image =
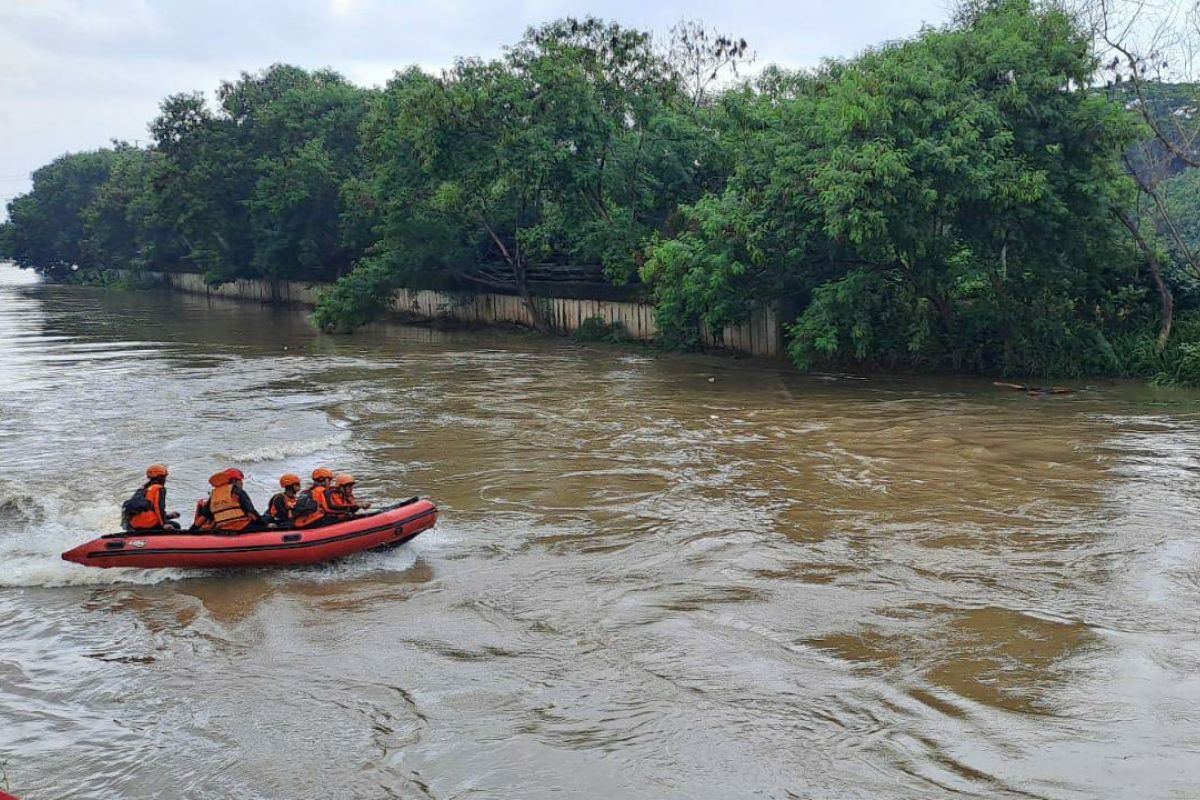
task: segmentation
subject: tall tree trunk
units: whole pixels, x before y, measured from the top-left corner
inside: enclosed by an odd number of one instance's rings
[[[952,334],[956,326],[956,320],[954,311],[946,298],[934,288],[925,286],[925,281],[919,280],[912,266],[907,258],[902,256],[896,262],[907,277],[914,290],[927,299],[933,304],[938,313],[947,334]]]
[[[1139,248],[1146,257],[1147,265],[1160,297],[1161,324],[1156,346],[1157,352],[1162,352],[1169,340],[1172,328],[1174,306],[1173,297],[1162,275],[1157,255],[1143,237],[1136,223],[1125,210],[1118,209],[1114,212],[1130,232]]]
[[[519,252],[514,253],[510,251],[492,227],[484,223],[485,228],[492,239],[513,271],[515,284],[519,294],[529,314],[533,327],[540,332],[547,333],[552,331],[535,299],[531,294],[528,284],[526,265]]]
[[[939,293],[933,290],[928,290],[923,293],[933,304],[938,312],[945,329],[948,334],[953,333],[956,326],[956,318],[953,310],[946,298]]]
[[[546,333],[551,332],[551,328],[545,318],[541,308],[536,299],[530,292],[527,279],[526,266],[522,260],[518,259],[512,263],[518,290],[529,314],[534,328],[540,332]]]

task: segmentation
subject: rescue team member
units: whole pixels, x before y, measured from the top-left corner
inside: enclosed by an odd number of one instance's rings
[[[255,508],[251,499],[242,487],[244,475],[239,469],[231,468],[210,478],[214,486],[208,501],[208,510],[212,517],[214,530],[235,533],[265,527],[262,517]]]
[[[293,509],[293,527],[298,529],[314,527],[336,521],[338,517],[329,504],[328,492],[334,475],[328,468],[318,468],[312,472],[313,485],[301,492]]]
[[[193,523],[189,530],[194,531],[210,531],[214,529],[214,521],[210,506],[211,497],[206,497],[197,501]],[[223,470],[209,477],[208,481],[213,488],[227,484],[230,478],[228,470]]]
[[[213,526],[213,521],[208,498],[205,498],[197,501],[193,522],[189,530],[192,531],[200,531],[211,530]]]
[[[343,519],[352,518],[358,511],[370,508],[370,503],[364,502],[360,503],[355,500],[353,492],[355,480],[350,474],[339,474],[335,480],[335,486],[328,493],[328,502],[331,509]]]
[[[277,527],[290,527],[292,523],[293,510],[296,505],[301,484],[300,478],[296,475],[288,473],[282,476],[279,481],[283,491],[272,496],[269,501],[267,514],[265,518],[268,524]]]
[[[165,466],[156,464],[147,468],[146,472],[147,482],[124,503],[122,509],[122,528],[128,531],[144,531],[160,529],[180,529],[179,524],[172,521],[178,517],[178,513],[165,513],[166,495],[165,483],[169,473]]]

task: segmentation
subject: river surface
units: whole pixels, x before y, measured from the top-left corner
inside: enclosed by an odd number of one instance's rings
[[[29,274],[0,265],[0,782],[25,800],[144,798],[522,798],[1185,798],[1200,792],[1200,394],[1097,383],[1066,397],[1030,397],[981,382],[796,375],[782,365],[575,344],[518,334],[386,328],[350,337],[317,337],[299,313],[173,294],[38,285]],[[322,567],[241,573],[91,569],[59,561],[58,552],[117,525],[120,505],[151,461],[170,464],[169,503],[187,517],[210,472],[237,464],[261,508],[280,474],[328,465],[360,475],[359,495],[378,500],[427,495],[443,509],[439,526],[398,550]]]

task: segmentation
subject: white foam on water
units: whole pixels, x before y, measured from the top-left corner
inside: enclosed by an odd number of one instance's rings
[[[415,540],[390,550],[359,553],[330,563],[304,567],[264,570],[278,576],[279,580],[325,583],[334,583],[366,577],[376,574],[394,572],[403,572],[414,567],[418,558],[418,553],[414,548]]]
[[[398,573],[413,569],[419,560],[434,558],[438,553],[451,549],[458,539],[452,531],[443,527],[440,520],[434,528],[424,531],[416,538],[393,549],[358,553],[343,559],[325,564],[270,571],[282,580],[327,583],[334,583],[375,576],[385,573]]]
[[[348,429],[329,436],[306,440],[281,442],[277,444],[267,445],[241,453],[230,455],[229,460],[236,463],[257,463],[281,460],[288,458],[316,453],[341,444],[349,440],[352,434]]]
[[[185,577],[185,571],[170,569],[99,569],[63,561],[61,553],[95,537],[101,532],[117,530],[120,514],[104,504],[94,503],[81,505],[64,503],[61,498],[47,497],[37,499],[12,497],[12,485],[0,485],[0,588],[77,586],[119,584],[152,584]]]

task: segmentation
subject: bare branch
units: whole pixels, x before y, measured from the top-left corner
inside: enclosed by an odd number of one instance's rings
[[[739,66],[753,62],[757,55],[751,52],[745,39],[727,35],[706,27],[702,21],[684,19],[671,28],[666,57],[683,85],[694,106],[698,107],[705,104],[711,85],[720,81],[727,71],[737,78]]]

